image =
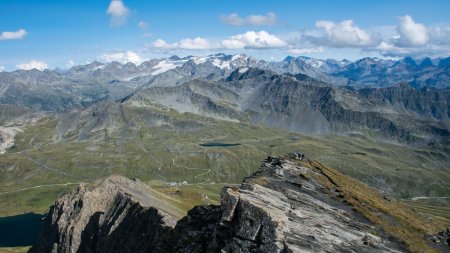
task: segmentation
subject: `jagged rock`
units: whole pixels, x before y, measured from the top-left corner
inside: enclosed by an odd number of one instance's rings
[[[172,228],[175,224],[180,212],[153,196],[146,185],[139,181],[130,180],[121,176],[114,175],[95,183],[94,187],[89,187],[82,185],[72,193],[65,195],[58,199],[52,207],[44,220],[44,226],[38,243],[28,252],[150,252],[164,252],[171,234]]]
[[[444,244],[445,245],[450,246],[450,227],[440,232],[433,236],[432,240],[438,243]]]
[[[402,233],[406,233],[406,223],[411,216],[404,220],[398,220],[388,212],[375,204],[380,203],[395,207],[393,201],[386,201],[372,189],[341,174],[337,174],[319,163],[307,160],[301,153],[294,153],[285,158],[271,157],[267,158],[256,173],[245,179],[239,187],[226,187],[221,191],[221,205],[197,206],[190,210],[187,215],[175,223],[180,215],[173,207],[156,198],[148,187],[140,181],[127,179],[121,176],[111,176],[89,187],[82,186],[73,192],[58,199],[45,219],[42,233],[38,242],[29,252],[190,252],[365,252],[407,252],[408,241],[400,241],[394,233],[388,233],[396,230],[384,230],[383,223],[373,223],[369,217],[383,214],[386,220],[402,229]],[[359,195],[351,195],[341,183],[349,181],[356,192],[367,189],[367,195],[373,198],[371,203]],[[365,208],[371,212],[367,217],[363,216]],[[419,245],[420,237],[414,238],[415,243]],[[414,229],[414,237],[420,230]],[[410,215],[406,210],[401,215]],[[425,227],[424,223],[419,226]]]

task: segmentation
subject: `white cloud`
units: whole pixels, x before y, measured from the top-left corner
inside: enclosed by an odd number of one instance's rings
[[[384,51],[392,50],[397,49],[397,47],[384,41],[382,41],[377,47],[377,49]]]
[[[391,57],[397,57],[412,56],[417,58],[428,57],[446,57],[450,56],[450,45],[445,45],[433,44],[429,43],[425,46],[415,47],[400,47],[388,42],[382,41],[377,47],[373,48],[369,48],[364,51],[375,51],[379,53],[384,56]]]
[[[404,47],[424,46],[428,42],[429,38],[428,34],[427,29],[423,24],[416,23],[411,16],[407,15],[399,18],[399,22],[397,28],[397,30],[400,36],[396,42],[397,46]]]
[[[364,49],[367,51],[375,51],[384,56],[395,57],[403,56],[426,57],[433,57],[450,56],[450,26],[437,26],[427,27],[422,24],[416,23],[412,17],[408,15],[399,18],[399,21],[397,25],[393,27],[393,33],[384,33],[382,40],[376,47]]]
[[[233,13],[229,15],[222,15],[220,18],[223,23],[234,26],[240,26],[244,24],[245,24],[245,20],[242,18],[236,13]]]
[[[247,17],[247,23],[250,25],[266,25],[268,26],[275,25],[277,21],[276,14],[272,13],[268,13],[265,15],[252,15]]]
[[[367,46],[373,43],[371,35],[367,31],[363,30],[356,26],[352,20],[345,20],[339,23],[335,23],[331,21],[316,21],[316,28],[321,29],[326,33],[323,37],[318,37],[314,38],[316,43],[326,45],[332,47],[360,47]]]
[[[36,69],[41,71],[48,68],[48,66],[45,62],[36,60],[31,60],[30,62],[16,65],[17,68],[20,69],[27,70]]]
[[[198,37],[197,38],[191,39],[184,39],[180,41],[178,47],[182,49],[194,50],[197,49],[208,49],[212,48],[212,46],[208,40]]]
[[[145,60],[135,52],[133,51],[114,51],[116,52],[112,52],[106,53],[104,54],[99,57],[99,60],[105,62],[110,62],[115,61],[124,64],[130,62],[134,63],[135,64],[139,64]]]
[[[200,37],[197,37],[193,39],[188,38],[184,39],[183,39],[178,42],[170,44],[160,38],[152,43],[152,46],[156,48],[171,49],[177,49],[196,50],[200,50],[216,48],[209,41],[205,39]]]
[[[158,39],[151,44],[151,47],[157,48],[168,49],[198,50],[217,49],[256,49],[279,48],[286,47],[288,44],[276,36],[268,33],[265,31],[261,31],[257,32],[253,31],[249,31],[242,34],[235,35],[221,41],[212,42],[206,39],[199,37],[193,39],[187,38],[174,43],[168,43],[162,39]]]
[[[292,54],[300,55],[301,54],[308,54],[319,53],[324,52],[324,48],[320,46],[318,47],[300,48],[294,48],[287,50],[287,53]]]
[[[112,26],[118,26],[122,25],[126,23],[127,19],[130,14],[130,13],[129,9],[125,6],[122,0],[111,0],[111,1],[106,12],[111,17],[110,22]]]
[[[273,48],[279,48],[287,46],[286,42],[285,42],[276,36],[268,33],[269,32],[263,31],[258,32],[252,31],[248,31],[242,34],[236,35],[222,41],[221,44],[224,48],[231,49],[235,49],[250,48],[254,49]]]
[[[171,49],[176,47],[176,44],[170,44],[165,41],[166,40],[160,39],[158,39],[152,43],[152,47],[159,48],[167,49]]]
[[[27,34],[26,30],[24,29],[20,29],[14,32],[10,32],[6,31],[1,33],[0,36],[0,41],[3,40],[12,40],[23,39]]]
[[[433,27],[427,28],[429,37],[430,37],[429,41],[436,45],[445,46],[450,46],[450,26],[435,26]]]
[[[410,55],[411,53],[411,51],[406,48],[397,47],[397,46],[388,42],[384,41],[382,41],[379,45],[372,50],[367,50],[370,51],[377,51],[381,54],[387,56],[403,56]]]
[[[69,68],[70,68],[76,65],[75,61],[71,60],[70,60],[66,63],[66,67]]]
[[[260,26],[264,25],[269,26],[275,25],[277,22],[277,18],[275,13],[270,12],[265,15],[252,15],[248,16],[245,18],[241,18],[237,13],[233,13],[228,15],[222,15],[220,18],[223,23],[234,26],[248,25],[255,26]]]
[[[5,69],[6,68],[2,65],[0,65],[0,72],[4,71]]]

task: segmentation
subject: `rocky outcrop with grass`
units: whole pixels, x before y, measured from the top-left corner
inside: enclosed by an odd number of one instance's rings
[[[29,252],[409,252],[431,252],[438,251],[426,237],[439,230],[432,222],[426,221],[420,215],[377,191],[318,162],[307,160],[303,155],[296,153],[282,158],[270,157],[265,160],[257,172],[244,180],[240,186],[226,187],[222,190],[220,205],[209,205],[193,207],[182,219],[177,209],[158,199],[146,185],[138,180],[130,180],[121,176],[111,176],[90,186],[83,186],[71,193],[63,196],[52,206],[44,221],[44,226],[39,240]]]

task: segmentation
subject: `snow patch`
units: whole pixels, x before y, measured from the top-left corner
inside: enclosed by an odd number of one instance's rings
[[[228,61],[223,61],[218,59],[214,59],[212,62],[213,65],[221,69],[225,69],[224,68],[230,69],[230,62]]]
[[[323,66],[325,62],[322,60],[314,59],[310,58],[310,59],[305,60],[306,63],[315,68],[319,68]]]
[[[140,73],[142,74],[133,75],[126,78],[122,79],[122,81],[130,81],[135,78],[149,75],[144,73],[145,74]]]
[[[101,66],[97,66],[93,68],[94,71],[98,69],[103,69],[107,66],[105,65],[99,65]]]
[[[249,69],[248,67],[243,67],[245,68],[240,68],[238,72],[242,74],[243,73],[247,72]]]
[[[159,62],[157,65],[152,68],[152,71],[154,68],[154,71],[150,74],[155,75],[156,75],[167,71],[171,69],[173,69],[177,67],[173,62],[170,62],[166,60]]]
[[[234,61],[238,60],[239,59],[244,59],[244,61],[247,57],[243,54],[236,54],[238,55],[233,55],[231,60]]]
[[[194,57],[193,59],[194,63],[198,65],[206,62],[208,59],[207,57]]]

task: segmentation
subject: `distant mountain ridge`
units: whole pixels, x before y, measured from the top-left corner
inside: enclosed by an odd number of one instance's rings
[[[244,54],[230,55],[219,53],[206,56],[187,56],[182,58],[175,55],[167,58],[153,59],[145,61],[138,65],[130,62],[124,64],[117,62],[102,63],[95,61],[91,63],[72,67],[67,70],[45,70],[38,76],[52,82],[62,78],[69,80],[78,80],[88,78],[93,78],[97,80],[118,81],[124,82],[129,81],[149,80],[154,76],[187,64],[195,64],[204,68],[208,67],[210,71],[216,68],[227,74],[240,67],[251,67],[274,71],[275,73],[305,74],[314,78],[334,85],[375,86],[390,86],[400,82],[416,82],[420,87],[429,86],[444,88],[450,86],[448,79],[449,74],[450,58],[434,59],[427,58],[417,61],[409,56],[399,60],[383,59],[366,57],[355,61],[328,59],[324,60],[303,56],[296,57],[288,56],[282,61],[269,61],[260,60]],[[26,76],[28,81],[33,81],[36,76],[35,70],[19,70],[11,72],[0,72],[0,81],[4,82],[6,78],[17,76],[15,73]]]
[[[0,73],[0,104],[14,105],[40,111],[61,112],[85,108],[102,101],[116,101],[143,108],[155,107],[175,110],[182,113],[192,113],[221,120],[249,122],[314,134],[344,134],[353,133],[364,134],[369,131],[383,138],[411,143],[427,141],[447,141],[450,134],[450,89],[440,89],[448,85],[449,67],[445,67],[447,59],[441,59],[437,64],[428,58],[418,63],[408,56],[400,61],[366,58],[353,62],[348,61],[322,60],[305,57],[287,57],[281,62],[267,62],[242,54],[234,55],[216,54],[203,57],[189,56],[182,58],[175,56],[147,61],[137,65],[130,63],[122,64],[117,62],[105,63],[96,62],[71,68],[65,72],[48,70],[23,70]],[[115,115],[107,125],[115,125],[114,119],[121,119]]]

